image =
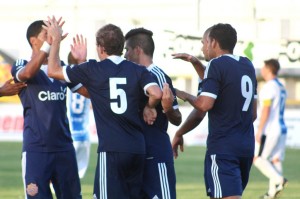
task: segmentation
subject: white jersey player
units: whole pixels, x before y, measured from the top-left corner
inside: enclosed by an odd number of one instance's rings
[[[87,169],[89,161],[90,151],[90,142],[88,126],[89,122],[90,100],[79,94],[73,93],[68,89],[67,102],[68,112],[68,116],[70,124],[70,129],[73,140],[73,144],[75,149],[78,167],[79,175],[80,178],[83,178]]]
[[[75,150],[76,154],[78,169],[80,179],[83,178],[86,172],[89,163],[90,149],[90,142],[88,124],[89,126],[89,113],[91,105],[90,99],[86,98],[78,93],[73,93],[68,89],[67,96],[67,111],[69,120],[69,124]],[[68,64],[77,64],[77,61],[75,60],[70,52],[68,56]]]
[[[285,150],[285,145],[287,130],[284,120],[284,113],[286,98],[286,90],[282,84],[277,78],[277,74],[280,68],[279,62],[275,59],[265,60],[265,64],[261,70],[261,74],[266,82],[262,88],[259,94],[261,112],[259,124],[256,136],[256,140],[258,144],[256,149],[257,155],[254,161],[254,165],[267,177],[270,179],[269,188],[268,192],[261,198],[276,198],[287,184],[287,179],[284,178],[282,172],[282,162],[284,158]]]

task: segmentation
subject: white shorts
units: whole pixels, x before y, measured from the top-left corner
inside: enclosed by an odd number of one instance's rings
[[[276,159],[280,159],[278,160],[282,161],[284,160],[286,144],[286,134],[274,135],[269,135],[263,135],[262,137],[261,144],[255,143],[255,156],[259,156],[265,159],[271,160]]]
[[[75,150],[77,162],[78,168],[79,177],[82,178],[83,178],[85,174],[88,167],[89,162],[90,150],[90,141],[73,141],[73,143]]]

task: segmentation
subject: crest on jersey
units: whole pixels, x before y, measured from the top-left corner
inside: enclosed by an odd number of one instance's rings
[[[36,184],[32,183],[28,184],[30,185],[27,185],[26,191],[29,196],[35,196],[38,192],[38,186]]]

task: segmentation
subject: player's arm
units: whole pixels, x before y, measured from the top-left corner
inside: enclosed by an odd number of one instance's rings
[[[156,109],[155,108],[157,104],[161,101],[162,96],[162,92],[160,88],[157,84],[150,85],[152,86],[147,87],[146,91],[148,96],[148,101],[144,108],[143,113],[143,118],[146,123],[150,125],[152,125],[156,119],[157,115]]]
[[[77,90],[75,91],[78,93],[83,96],[87,98],[90,98],[90,96],[87,90],[83,85],[82,87],[81,87]]]
[[[193,56],[186,53],[174,53],[176,54],[172,54],[172,55],[174,59],[181,59],[185,61],[190,62],[193,66],[198,75],[202,80],[204,76],[205,67],[201,62],[200,60]]]
[[[176,96],[185,101],[188,101],[193,107],[199,111],[206,112],[210,110],[213,106],[215,102],[215,98],[209,96],[205,96],[203,93],[199,96],[197,97],[180,90],[176,89]]]
[[[65,80],[63,73],[63,68],[61,67],[61,63],[59,55],[60,45],[61,41],[67,36],[67,34],[63,35],[62,26],[65,22],[61,22],[61,18],[57,21],[55,17],[49,18],[51,17],[48,17],[48,21],[43,21],[46,25],[42,27],[47,31],[48,36],[52,42],[52,43],[48,59],[48,76],[59,80]]]
[[[192,111],[184,122],[176,132],[173,138],[172,143],[173,154],[176,159],[178,156],[178,146],[180,147],[180,151],[183,152],[184,150],[184,142],[183,135],[189,132],[198,126],[205,116],[206,113],[205,112],[201,112],[195,109],[192,110]]]
[[[161,101],[162,97],[162,92],[159,86],[157,85],[153,85],[149,86],[146,90],[149,98],[148,99],[148,103],[145,105],[151,108],[155,108],[157,104]]]
[[[161,102],[163,109],[163,110],[167,117],[169,122],[177,126],[181,124],[182,118],[181,114],[179,110],[180,109],[175,109],[173,108],[174,96],[171,89],[169,88],[169,84],[165,83],[163,87],[163,94]]]
[[[257,118],[257,99],[254,99],[253,104],[253,119],[252,117],[253,123]]]
[[[18,94],[20,91],[22,89],[27,86],[26,84],[22,82],[18,83],[13,83],[13,79],[10,79],[6,81],[2,87],[0,87],[0,97],[5,96],[10,96]]]
[[[271,108],[272,100],[270,99],[266,100],[264,100],[263,103],[263,107],[262,107],[260,119],[256,135],[256,140],[259,144],[261,141],[261,137],[265,126],[269,117]]]
[[[40,69],[41,66],[47,57],[49,52],[50,45],[45,41],[39,52],[34,56],[32,58],[26,65],[24,68],[20,69],[18,73],[17,72],[17,77],[18,81],[24,82],[32,78],[37,74]]]

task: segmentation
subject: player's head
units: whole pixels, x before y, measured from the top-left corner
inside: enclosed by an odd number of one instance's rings
[[[134,53],[135,49],[138,52],[139,48],[142,49],[143,53],[148,56],[152,59],[154,54],[155,46],[152,36],[153,36],[153,32],[144,28],[140,27],[142,28],[131,29],[125,36],[125,48],[126,52],[125,54],[125,58],[131,61],[137,62],[137,57],[139,53]]]
[[[30,24],[27,30],[26,36],[29,44],[30,44],[31,47],[38,45],[37,47],[40,47],[45,40],[46,42],[47,36],[47,31],[43,29],[43,27],[41,26],[45,25],[43,21],[41,20],[37,20]]]
[[[280,64],[278,60],[276,59],[269,59],[264,61],[264,66],[261,71],[263,78],[266,78],[264,77],[268,72],[270,73],[274,76],[277,76],[278,72],[280,69]]]
[[[235,29],[229,24],[218,23],[220,24],[213,25],[210,29],[208,37],[208,52],[209,50],[208,60],[209,60],[216,57],[221,55],[216,54],[216,45],[221,50],[229,53],[232,54],[235,46],[237,42],[237,33]]]
[[[112,24],[107,24],[98,30],[96,34],[96,44],[100,49],[100,51],[104,51],[101,53],[104,53],[108,55],[118,55],[118,56],[122,55],[125,40],[124,37],[122,30],[117,26]],[[99,52],[98,53],[100,58],[101,58]]]

